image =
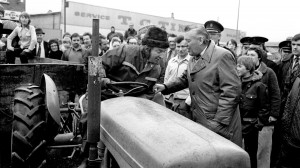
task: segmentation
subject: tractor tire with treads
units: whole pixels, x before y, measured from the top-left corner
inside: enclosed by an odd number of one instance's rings
[[[38,86],[29,84],[18,87],[15,91],[15,94],[12,108],[14,115],[13,127],[12,140],[12,167],[35,168],[42,167],[46,162],[46,143],[52,141],[54,137],[57,133],[57,126],[54,121],[51,117],[46,107],[45,102],[45,97],[43,93]]]

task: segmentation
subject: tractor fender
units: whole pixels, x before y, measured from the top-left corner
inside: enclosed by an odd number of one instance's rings
[[[58,125],[60,124],[60,109],[58,92],[55,84],[51,77],[46,74],[43,74],[42,80],[41,83],[41,87],[43,90],[45,94],[45,102],[48,110],[51,116]]]

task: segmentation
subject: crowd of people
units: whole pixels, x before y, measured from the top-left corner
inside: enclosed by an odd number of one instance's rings
[[[286,167],[300,167],[299,155],[300,149],[300,131],[299,92],[300,80],[299,76],[300,34],[297,34],[290,39],[282,41],[279,45],[280,61],[275,62],[267,58],[271,54],[266,50],[265,43],[268,39],[260,36],[244,37],[239,41],[242,45],[241,52],[237,53],[238,46],[236,40],[229,40],[225,46],[220,46],[221,33],[224,29],[220,23],[215,21],[207,21],[204,26],[192,25],[186,27],[184,35],[169,34],[158,26],[150,25],[136,31],[132,23],[124,34],[115,31],[115,27],[111,26],[111,31],[107,36],[99,35],[99,56],[102,56],[102,64],[107,76],[101,80],[103,88],[110,82],[131,81],[142,82],[149,86],[147,93],[141,97],[155,101],[155,95],[161,92],[164,96],[164,102],[158,102],[175,112],[206,127],[243,148],[250,155],[251,168]],[[58,59],[78,63],[85,63],[85,58],[91,54],[92,44],[92,35],[87,32],[82,35],[65,33],[61,39],[52,39],[47,42],[43,39],[45,34],[41,28],[34,28],[30,23],[30,16],[24,11],[20,16],[21,26],[16,27],[7,38],[6,63],[15,64],[15,56],[19,56],[22,63],[27,63],[35,57]],[[19,37],[19,47],[12,46],[12,42],[15,37]],[[109,94],[103,93],[104,96]]]

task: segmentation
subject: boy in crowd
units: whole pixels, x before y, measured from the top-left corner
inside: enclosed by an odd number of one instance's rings
[[[251,164],[251,168],[257,168],[257,159],[258,139],[258,135],[259,131],[263,128],[264,123],[268,120],[268,104],[267,87],[260,81],[262,77],[262,73],[258,71],[255,71],[255,64],[252,57],[248,56],[240,56],[237,61],[237,68],[238,74],[241,79],[242,83],[242,91],[240,99],[240,109],[242,125],[242,132],[244,141],[245,151],[247,151],[250,157]]]

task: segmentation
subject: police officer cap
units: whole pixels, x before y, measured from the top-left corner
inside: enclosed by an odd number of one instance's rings
[[[287,40],[285,41],[283,41],[279,43],[279,49],[281,49],[286,52],[289,52],[290,53],[292,49],[291,48],[291,41]]]
[[[244,45],[248,45],[252,43],[250,43],[251,37],[244,37],[240,39],[240,42]]]
[[[221,33],[224,29],[224,28],[220,23],[216,21],[210,20],[211,21],[207,21],[204,25],[204,26],[209,33]]]
[[[256,36],[250,38],[250,43],[256,45],[260,45],[268,41],[268,39],[264,37]]]

